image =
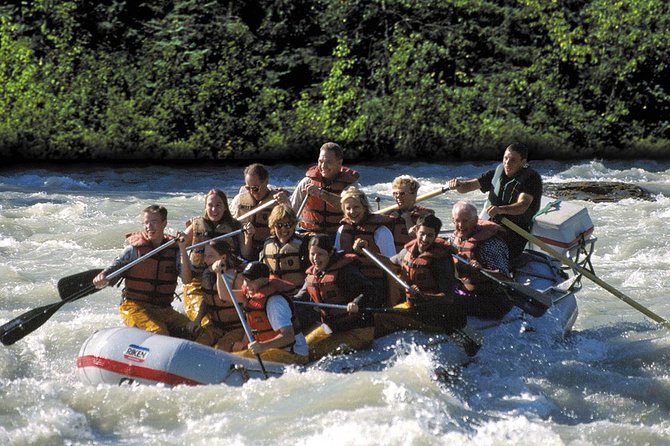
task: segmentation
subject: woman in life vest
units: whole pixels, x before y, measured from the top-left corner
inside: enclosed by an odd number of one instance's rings
[[[369,202],[364,192],[353,186],[348,188],[342,193],[341,204],[344,217],[341,221],[341,225],[336,235],[335,244],[335,249],[358,255],[361,265],[361,272],[371,281],[378,291],[377,298],[373,305],[379,307],[390,306],[398,300],[396,296],[397,291],[396,287],[391,288],[387,276],[383,270],[362,253],[355,253],[353,248],[355,239],[361,239],[367,241],[367,247],[371,253],[389,258],[396,254],[396,250],[392,233],[389,228],[392,224],[392,219],[387,216],[371,213]]]
[[[189,330],[196,336],[194,341],[222,350],[231,352],[236,342],[241,342],[244,337],[244,331],[236,311],[229,298],[221,298],[218,293],[217,280],[218,271],[225,275],[234,291],[241,289],[243,280],[239,272],[241,268],[241,262],[238,257],[233,255],[230,246],[225,240],[212,241],[207,245],[205,245],[204,260],[207,267],[202,274],[201,285],[203,298],[197,316],[189,325]],[[207,323],[202,322],[206,318]]]
[[[325,308],[319,309],[322,325],[310,332],[307,336],[311,360],[317,360],[325,355],[342,353],[369,348],[374,338],[373,315],[359,312],[359,308],[363,308],[375,301],[376,287],[360,272],[358,258],[353,254],[347,254],[335,250],[330,236],[324,234],[315,236],[309,241],[309,256],[311,265],[306,272],[307,276],[304,286],[295,296],[295,300],[310,300],[317,303],[339,304],[346,305],[347,310]]]
[[[178,276],[184,284],[191,282],[192,275],[184,237],[177,233],[178,247],[174,245],[163,250],[135,265],[123,274],[125,281],[122,293],[123,299],[119,308],[123,321],[127,326],[136,327],[154,333],[189,338],[188,324],[190,319],[172,308]],[[143,231],[131,233],[126,236],[128,245],[112,264],[94,278],[93,283],[98,289],[108,285],[107,275],[117,270],[162,245],[171,241],[175,237],[165,234],[168,213],[164,206],[152,205],[143,210]]]
[[[243,215],[273,200],[277,202],[255,213],[244,221],[252,224],[254,230],[251,234],[251,245],[247,252],[243,253],[244,257],[250,261],[257,260],[266,239],[270,236],[269,219],[270,213],[277,203],[285,203],[286,207],[290,205],[287,192],[281,189],[274,189],[269,186],[269,172],[263,164],[255,163],[245,167],[244,176],[245,185],[240,188],[239,193],[232,199],[231,210],[233,217],[238,219]]]
[[[417,179],[409,175],[402,175],[395,178],[392,183],[392,191],[393,197],[398,206],[398,210],[392,211],[386,214],[393,219],[392,228],[392,232],[397,252],[400,252],[407,242],[414,240],[416,232],[415,226],[419,217],[429,215],[433,215],[434,211],[422,206],[416,205],[416,200],[420,184]]]
[[[241,356],[254,358],[259,354],[261,359],[270,361],[302,365],[306,364],[308,360],[308,348],[293,307],[293,303],[288,294],[294,290],[294,286],[289,282],[271,276],[268,267],[264,264],[256,261],[248,263],[241,273],[243,277],[242,293],[238,298],[244,311],[246,321],[254,337],[253,342],[248,343],[245,348],[240,349],[238,345],[234,348],[234,354]],[[220,273],[217,278],[217,285],[220,295],[225,295],[230,299]]]
[[[227,196],[221,189],[213,188],[205,195],[205,207],[202,215],[190,219],[186,222],[185,237],[189,246],[236,230],[241,228],[241,224],[233,218],[228,206]],[[191,250],[190,257],[193,270],[193,279],[190,284],[184,286],[182,298],[185,312],[189,319],[194,320],[197,316],[202,299],[201,280],[202,273],[208,266],[204,260],[205,245]],[[250,244],[245,242],[245,235],[240,234],[223,240],[230,245],[233,255],[240,255],[245,247],[250,249]],[[205,317],[203,323],[208,322]]]

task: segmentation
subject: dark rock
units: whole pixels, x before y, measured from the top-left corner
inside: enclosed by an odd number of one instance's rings
[[[610,182],[580,181],[579,182],[559,183],[543,183],[544,195],[556,198],[568,200],[583,200],[595,202],[614,202],[628,198],[633,198],[645,200],[652,200],[652,196],[650,192],[636,185],[618,182]]]

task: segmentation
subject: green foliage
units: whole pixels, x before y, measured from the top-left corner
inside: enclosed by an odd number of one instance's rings
[[[343,143],[350,158],[497,159],[503,147],[514,139],[528,143],[535,158],[624,157],[641,154],[658,158],[670,156],[670,5],[662,0],[571,0],[564,2],[536,0],[348,0],[259,0],[248,2],[181,0],[124,3],[114,0],[38,0],[0,6],[0,154],[25,159],[306,159],[325,139]]]

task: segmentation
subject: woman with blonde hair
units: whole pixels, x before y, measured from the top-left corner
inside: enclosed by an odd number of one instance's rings
[[[434,211],[428,208],[421,206],[415,204],[420,183],[415,177],[408,175],[402,175],[395,178],[392,183],[392,191],[393,197],[398,206],[398,210],[390,211],[386,214],[393,219],[392,228],[392,232],[396,248],[399,253],[407,243],[414,240],[416,232],[415,225],[420,216],[434,215]]]

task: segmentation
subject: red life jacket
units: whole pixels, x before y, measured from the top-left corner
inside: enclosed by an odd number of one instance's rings
[[[451,257],[452,249],[450,244],[445,240],[438,237],[433,244],[428,252],[419,253],[416,257],[413,256],[417,244],[417,240],[413,240],[404,246],[407,252],[402,261],[401,265],[403,274],[411,286],[416,284],[421,292],[430,293],[439,293],[438,283],[433,274],[431,267],[435,262],[451,262]],[[410,293],[406,292],[409,298]]]
[[[287,301],[291,309],[292,315],[291,320],[295,335],[301,333],[301,329],[292,300],[286,294],[293,292],[295,287],[292,283],[270,276],[268,283],[252,296],[248,298],[244,310],[248,324],[256,341],[266,341],[272,339],[281,333],[273,330],[266,312],[267,300],[274,295],[279,295]],[[243,286],[244,294],[248,296],[248,290]]]
[[[340,258],[336,259],[335,262],[328,266],[327,271],[317,274],[314,265],[307,269],[306,276],[307,291],[312,301],[318,303],[323,303],[345,305],[349,303],[352,297],[343,295],[337,286],[337,278],[342,268],[358,260],[355,254],[343,254]],[[334,331],[338,331],[338,326],[344,326],[351,323],[355,324],[361,320],[360,314],[350,314],[345,310],[326,308],[321,308],[320,311],[322,321],[330,326]]]
[[[129,269],[125,274],[125,286],[122,293],[124,298],[135,301],[146,302],[157,306],[168,307],[172,302],[177,283],[178,273],[176,264],[179,254],[179,247],[175,244],[146,259]],[[144,232],[135,232],[127,235],[127,242],[138,250],[139,255],[142,256],[150,252],[154,247]],[[172,236],[164,235],[161,245],[171,240]]]
[[[203,293],[203,303],[207,305],[209,310],[207,314],[208,319],[217,327],[227,331],[237,328],[242,326],[235,308],[233,304],[227,300],[222,300],[219,296],[216,284],[216,274],[208,271],[203,274],[201,289]],[[231,282],[234,283],[234,278]]]
[[[320,233],[335,234],[339,226],[343,214],[340,206],[335,207],[315,195],[310,195],[307,200],[305,207],[301,215],[300,227],[308,232]],[[336,178],[329,182],[323,178],[317,165],[309,168],[306,173],[306,177],[310,179],[312,184],[321,188],[328,192],[334,193],[339,195],[345,188],[357,181],[360,175],[357,171],[346,167],[342,167]]]
[[[409,229],[406,224],[405,219],[399,216],[393,220],[392,231],[396,248],[396,252],[400,252],[406,244],[414,239],[409,235],[408,231]],[[419,217],[434,214],[433,210],[417,205],[411,209],[410,213],[413,224],[416,224]]]
[[[503,228],[497,224],[486,220],[480,220],[477,225],[475,231],[469,238],[462,240],[458,238],[454,238],[454,243],[459,255],[469,260],[476,260],[475,253],[477,245],[503,232]],[[456,261],[456,270],[461,281],[467,290],[477,293],[485,293],[495,289],[492,281],[481,274],[472,274],[472,270],[468,266]]]
[[[353,252],[353,244],[355,239],[360,238],[368,242],[368,249],[372,252],[378,252],[379,248],[376,244],[374,238],[374,234],[379,226],[386,225],[387,227],[392,225],[393,219],[385,215],[373,214],[368,214],[361,223],[355,224],[346,217],[341,220],[343,227],[340,238],[340,249],[349,253]],[[372,279],[385,277],[385,272],[363,254],[359,255],[357,254],[361,263],[361,273],[367,277]]]

